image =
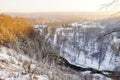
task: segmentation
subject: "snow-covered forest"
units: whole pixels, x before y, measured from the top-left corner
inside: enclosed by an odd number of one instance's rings
[[[120,11],[120,0],[1,0],[0,3],[0,80],[120,80]]]
[[[96,18],[96,17],[98,13],[85,13],[87,14],[80,13],[76,15],[69,14],[68,16],[63,15],[59,14],[56,16],[49,17],[45,14],[47,17],[42,17],[37,14],[33,17],[30,13],[28,17],[24,17],[23,14],[15,14],[9,13],[11,14],[5,13],[7,14],[1,14],[0,17],[0,79],[3,80],[119,80],[120,78],[120,39],[119,16],[111,16],[109,15],[113,13],[99,13],[100,14],[98,15],[103,17]],[[66,18],[61,18],[61,16],[63,16]]]

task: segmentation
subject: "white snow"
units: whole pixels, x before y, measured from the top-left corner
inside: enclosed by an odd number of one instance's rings
[[[76,22],[74,23],[68,24],[71,25],[74,27],[78,26],[82,28],[105,28],[107,26],[103,26],[98,23],[94,22],[86,22],[80,23]]]
[[[0,79],[7,80],[30,80],[30,79],[34,80],[34,78],[37,78],[37,80],[49,80],[47,76],[48,75],[37,75],[28,73],[24,74],[22,73],[26,70],[23,68],[24,61],[28,61],[28,62],[32,61],[32,63],[31,68],[35,68],[36,64],[34,63],[38,62],[34,60],[29,58],[28,56],[22,55],[22,53],[18,53],[15,51],[6,47],[2,46],[0,48]]]
[[[89,28],[100,28],[101,31],[102,29],[106,28],[106,26],[102,26],[100,23],[94,22],[86,22],[82,23],[74,22],[76,23],[67,24],[72,26],[68,27],[68,25],[66,28],[61,26],[57,27],[55,32],[53,36],[54,36],[53,41],[51,43],[56,46],[59,46],[60,47],[60,51],[61,55],[62,55],[72,64],[86,68],[90,67],[95,69],[104,70],[113,70],[116,66],[118,63],[115,62],[115,55],[114,57],[112,50],[111,52],[111,48],[108,44],[107,51],[105,53],[104,57],[105,57],[103,61],[99,64],[99,55],[97,57],[96,54],[99,54],[98,45],[99,47],[99,43],[96,42],[96,39],[92,39],[87,41],[87,44],[86,41],[85,42],[87,36],[85,35],[87,34],[84,34],[88,27]],[[114,37],[113,41],[116,42],[119,40],[115,38]],[[76,31],[76,27],[80,29],[79,31]],[[47,39],[49,36],[50,35],[47,35]],[[92,55],[94,54],[95,54],[93,58]],[[87,53],[83,52],[86,51]],[[93,35],[92,37],[94,38]],[[65,42],[64,40],[65,38]],[[76,49],[78,48],[78,50]],[[79,53],[79,57],[78,55]],[[95,35],[96,37],[96,34]],[[63,39],[60,39],[61,38]],[[77,45],[77,48],[76,47]],[[83,50],[85,51],[82,51]]]
[[[55,34],[54,33],[54,38],[53,43],[56,44],[57,44],[57,35],[58,35],[60,31],[65,30],[72,30],[72,28],[57,28]],[[64,34],[63,33],[63,35],[64,35]]]

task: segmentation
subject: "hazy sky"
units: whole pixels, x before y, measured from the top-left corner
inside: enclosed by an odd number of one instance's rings
[[[98,11],[98,8],[99,10],[101,4],[106,3],[108,3],[112,0],[0,0],[0,12],[54,12],[69,11]]]

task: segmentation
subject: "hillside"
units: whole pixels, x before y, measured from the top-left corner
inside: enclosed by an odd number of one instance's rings
[[[1,37],[0,49],[0,79],[3,80],[24,80],[63,80],[71,79],[72,80],[76,80],[80,79],[77,77],[79,76],[73,75],[70,73],[65,72],[65,73],[60,70],[59,65],[57,65],[57,60],[56,56],[57,57],[59,57],[56,50],[52,48],[52,47],[39,33],[39,32],[34,29],[33,24],[29,19],[17,17],[18,18],[13,18],[9,16],[1,14],[0,16],[1,22],[0,26],[1,30]],[[54,56],[56,57],[54,58],[53,56]],[[15,21],[16,23],[13,22]],[[19,25],[17,24],[20,23]],[[56,65],[58,66],[55,66]]]
[[[1,50],[0,57],[0,66],[1,70],[0,78],[4,80],[10,79],[10,80],[14,79],[17,80],[21,79],[26,80],[76,80],[113,80],[111,79],[119,80],[120,76],[119,75],[119,59],[120,57],[118,53],[119,53],[119,31],[117,32],[113,32],[110,30],[118,30],[119,26],[113,27],[111,27],[115,25],[113,24],[108,24],[114,19],[99,20],[95,21],[91,20],[76,22],[77,21],[70,23],[62,24],[60,23],[56,25],[56,21],[55,19],[51,20],[51,19],[42,18],[42,22],[46,21],[49,23],[43,23],[45,24],[37,22],[36,24],[36,20],[18,17],[12,17],[5,15],[1,14],[1,26],[0,24],[1,30],[1,37],[2,35],[0,50]],[[13,67],[14,69],[11,68]]]

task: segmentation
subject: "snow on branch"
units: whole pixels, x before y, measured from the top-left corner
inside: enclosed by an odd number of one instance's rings
[[[115,8],[120,7],[120,0],[113,0],[112,2],[104,4],[102,4],[100,9],[107,9],[107,10],[112,8],[113,9],[117,9]]]
[[[101,40],[102,39],[106,36],[114,32],[120,32],[120,28],[115,28],[113,29],[109,29],[111,30],[104,31],[104,33],[99,34],[98,39],[97,37],[97,41]]]

